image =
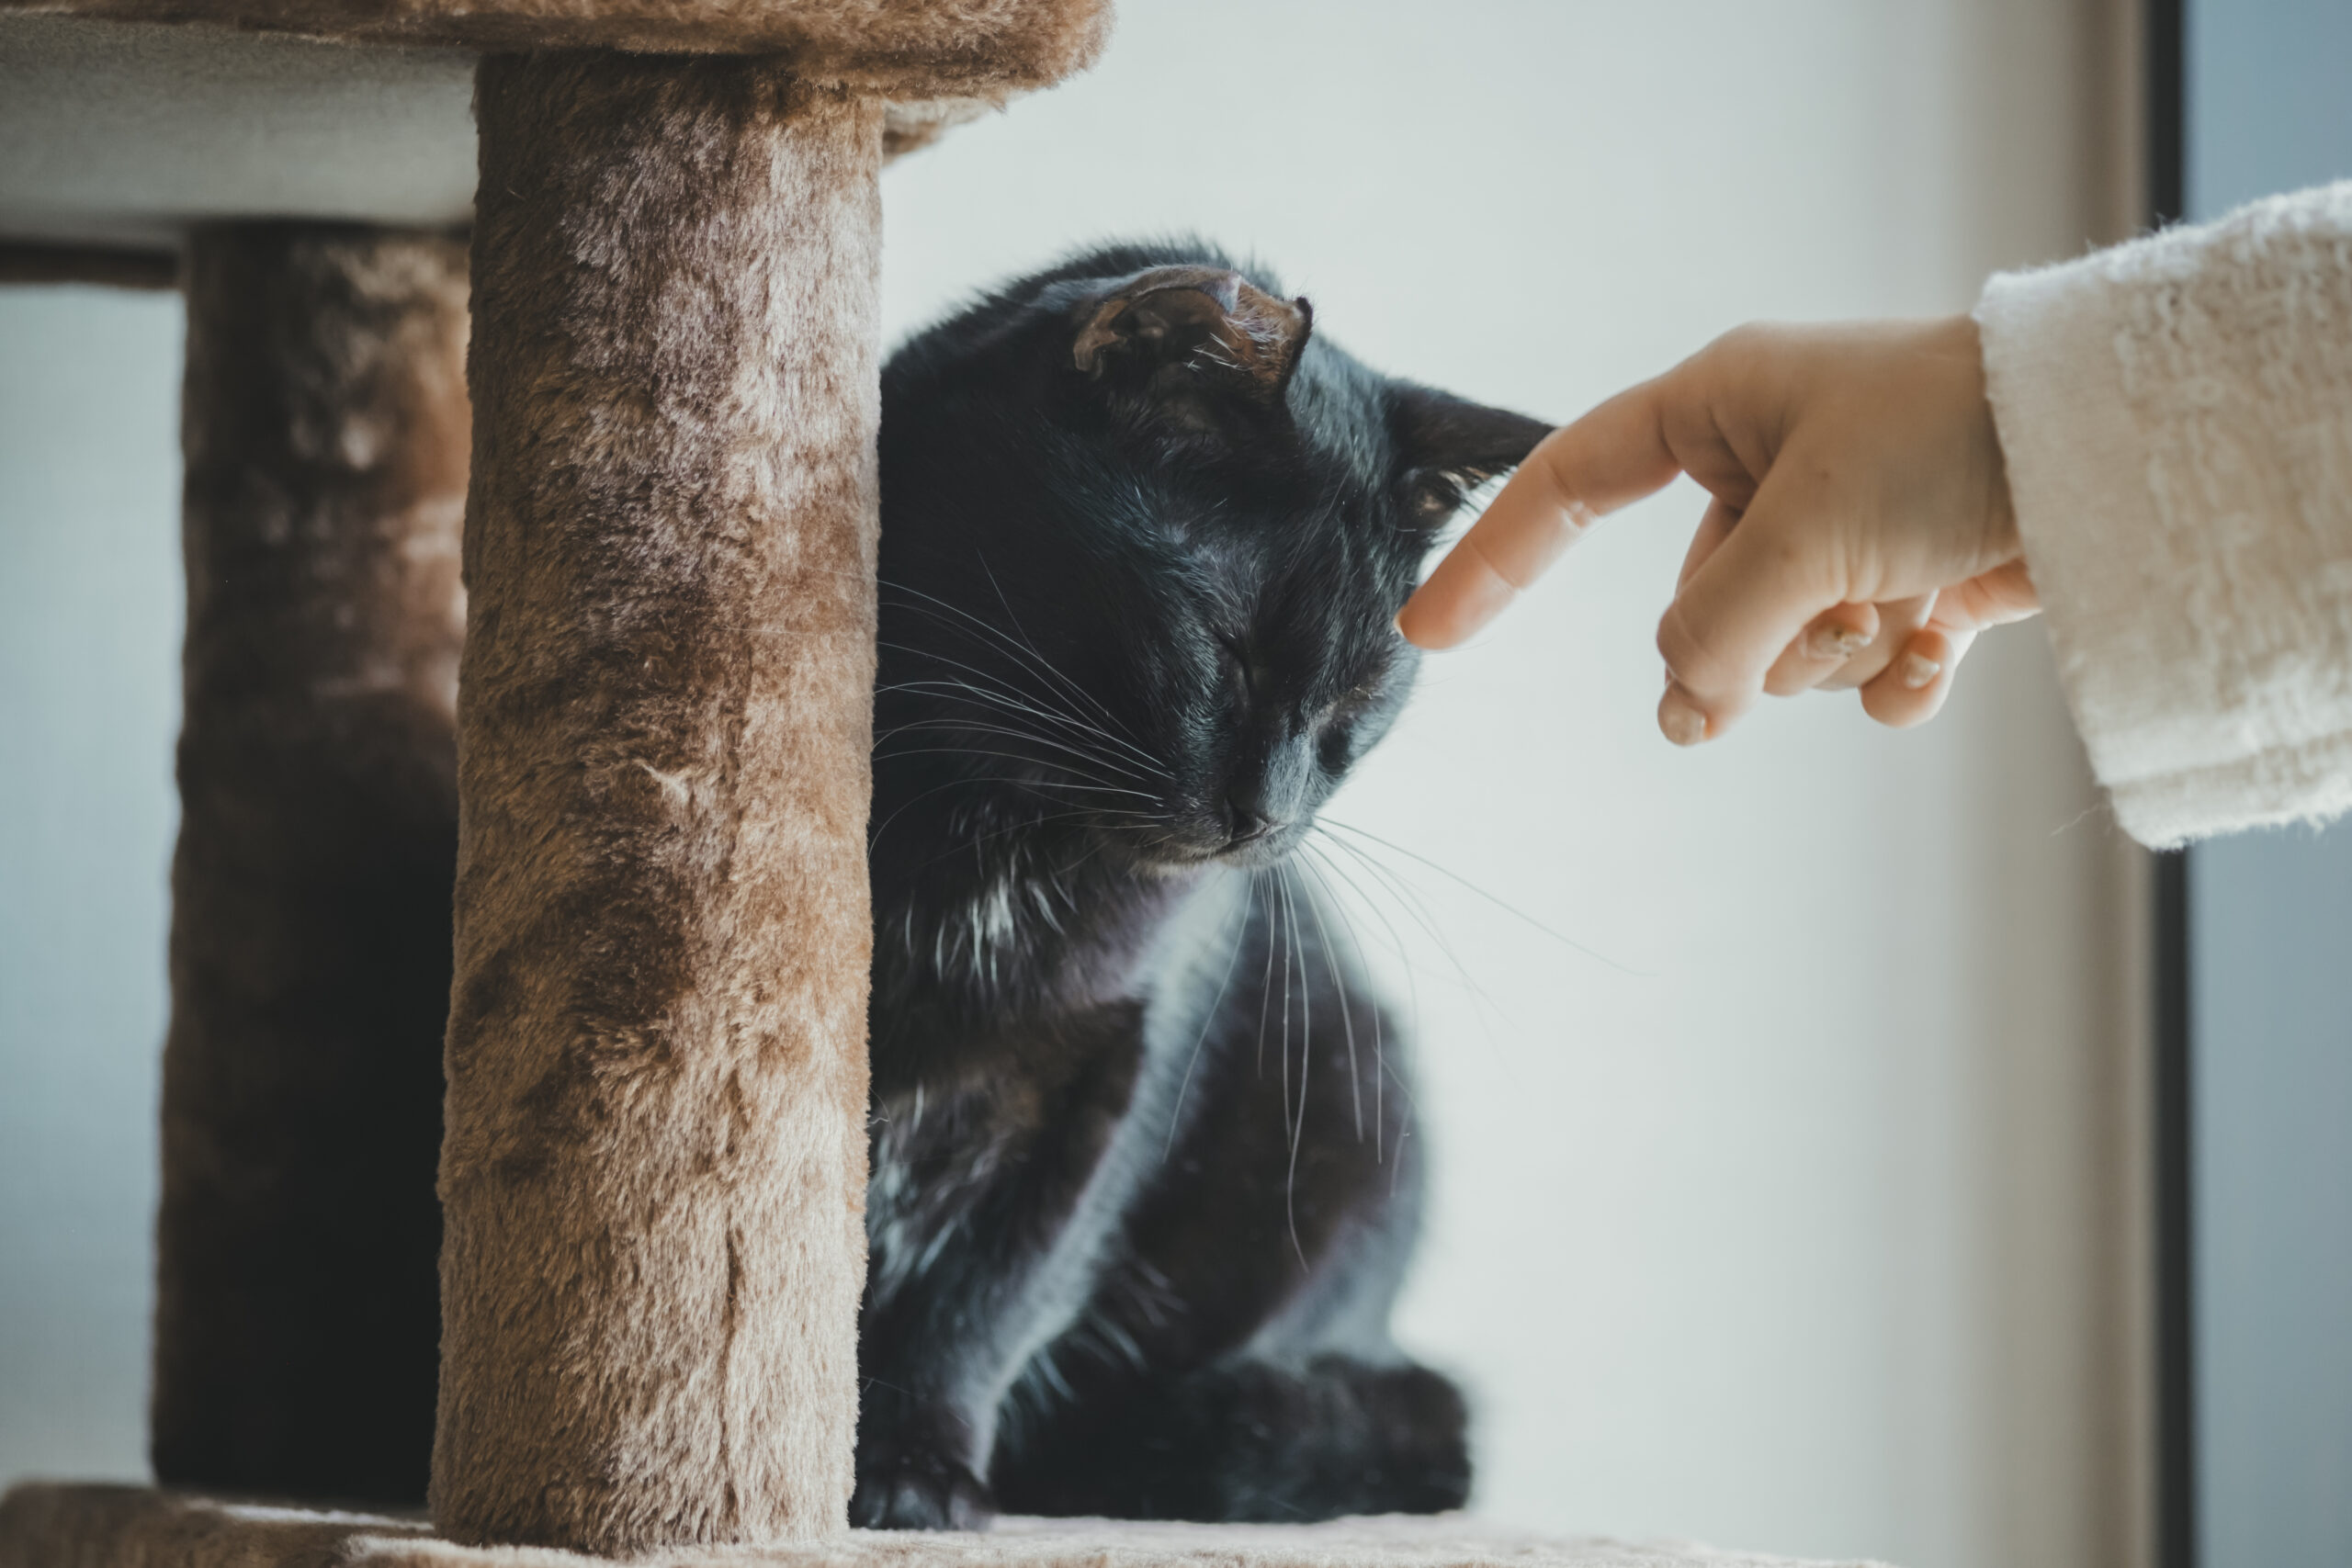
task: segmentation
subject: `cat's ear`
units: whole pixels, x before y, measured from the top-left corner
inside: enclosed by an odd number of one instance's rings
[[[1551,429],[1544,421],[1469,401],[1439,390],[1408,382],[1392,383],[1389,419],[1395,453],[1395,483],[1411,515],[1431,529],[1447,522],[1476,486],[1519,465]]]
[[[1312,332],[1312,310],[1306,299],[1282,299],[1257,288],[1236,270],[1198,265],[1172,265],[1148,269],[1090,291],[1070,312],[1076,326],[1070,361],[1077,370],[1095,379],[1125,369],[1141,373],[1155,385],[1172,390],[1183,386],[1213,387],[1269,406],[1279,403]]]

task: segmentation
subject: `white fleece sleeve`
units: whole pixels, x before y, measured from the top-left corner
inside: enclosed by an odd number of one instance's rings
[[[1989,391],[2025,547],[2075,720],[2124,828],[2158,848],[2239,827],[2331,818],[2352,807],[2352,181],[2256,203],[2209,226],[2177,229],[2059,266],[1995,276],[1977,308]]]

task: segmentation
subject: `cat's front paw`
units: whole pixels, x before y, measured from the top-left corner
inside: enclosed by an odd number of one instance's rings
[[[964,1464],[935,1453],[908,1452],[876,1456],[871,1461],[862,1460],[850,1508],[851,1523],[858,1528],[908,1529],[976,1529],[985,1528],[995,1516],[995,1503],[983,1483]]]

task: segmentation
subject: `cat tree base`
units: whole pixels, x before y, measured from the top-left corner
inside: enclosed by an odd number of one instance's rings
[[[1798,1568],[1794,1560],[1670,1542],[1631,1542],[1594,1538],[1541,1538],[1498,1530],[1462,1517],[1394,1516],[1301,1526],[1197,1525],[1008,1518],[988,1532],[849,1531],[813,1540],[781,1545],[670,1548],[629,1556],[630,1568]],[[436,1537],[421,1518],[249,1502],[126,1486],[27,1484],[0,1498],[0,1568],[595,1568],[613,1561],[542,1547],[467,1547]]]

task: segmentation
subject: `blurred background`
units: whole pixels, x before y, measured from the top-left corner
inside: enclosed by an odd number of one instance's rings
[[[1916,1565],[2186,1564],[2194,1541],[2157,1539],[2163,1462],[2151,959],[2152,878],[2092,792],[2034,626],[1979,643],[1948,713],[1920,733],[1879,732],[1847,697],[1781,705],[1696,755],[1657,739],[1653,628],[1700,506],[1684,486],[1613,520],[1477,647],[1431,662],[1417,705],[1331,812],[1385,869],[1358,920],[1421,1041],[1420,1132],[1435,1153],[1435,1199],[1401,1334],[1474,1393],[1480,1511],[1518,1523]],[[2140,227],[2148,213],[2143,7],[2119,0],[1121,0],[1117,34],[1097,70],[903,160],[885,174],[887,330],[894,340],[991,280],[1097,238],[1189,231],[1260,257],[1315,302],[1318,328],[1389,370],[1557,420],[1743,321],[1964,310],[1991,270],[2062,259]],[[179,604],[175,295],[19,287],[0,297],[0,1476],[141,1477]],[[2202,1470],[2242,1485],[2202,1510],[2211,1562],[2352,1561],[2352,1219],[2342,1146],[2352,1120],[2352,998],[2309,1002],[2289,1067],[2231,1100],[2256,1164],[2199,1201],[2262,1213],[2294,1257],[2338,1259],[2242,1310],[2238,1337],[2199,1361],[2232,1446]],[[2188,164],[2199,210],[2352,169],[2342,85],[2352,6],[2205,1],[2154,14],[2189,31],[2188,133],[2286,117],[2267,152]],[[418,221],[460,218],[472,183],[462,57],[429,54],[359,68],[349,113],[312,46],[291,44],[267,135],[314,135],[315,165],[281,209],[333,215],[342,164],[391,164]],[[0,120],[0,195],[19,155],[168,190],[175,160],[236,159],[239,143],[191,131],[137,162],[26,140],[44,112],[28,76]],[[2206,877],[2199,919],[2277,958],[2245,911],[2274,908],[2271,876],[2318,864],[2304,835],[2274,872]],[[2278,1103],[2298,1105],[2312,1152],[2280,1176],[2259,1166]],[[148,117],[207,89],[166,50]],[[2229,1254],[2200,1290],[2278,1277],[2268,1254]],[[2309,895],[2352,938],[2342,852]],[[2220,978],[2203,988],[2208,1038],[2245,1025]],[[387,72],[415,109],[374,107]]]

